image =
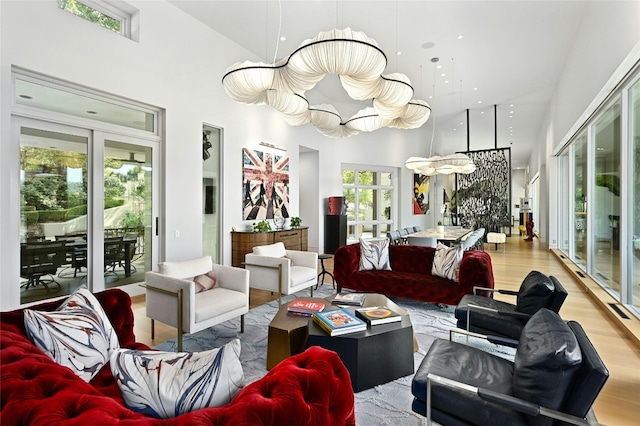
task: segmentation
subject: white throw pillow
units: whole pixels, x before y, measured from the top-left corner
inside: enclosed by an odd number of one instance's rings
[[[213,265],[211,256],[204,256],[199,258],[184,261],[164,262],[159,263],[159,273],[174,278],[184,279],[188,277],[192,277],[205,274],[212,270]]]
[[[286,256],[286,248],[282,242],[278,242],[270,245],[259,246],[253,247],[253,254],[263,256],[280,258]]]
[[[391,270],[391,267],[389,257],[389,239],[366,240],[361,238],[360,241],[360,250],[361,254],[359,266],[359,271],[368,270]]]
[[[24,316],[25,328],[32,343],[59,364],[67,367],[88,383],[109,360],[110,351],[120,348],[117,335],[99,302],[89,290],[81,288],[64,301],[56,311],[46,312],[24,309]]]
[[[463,256],[464,248],[462,245],[457,245],[453,247],[448,247],[439,242],[436,249],[432,267],[432,275],[446,278],[455,282],[458,282],[458,273]]]
[[[171,418],[202,408],[222,406],[228,403],[244,385],[244,376],[239,357],[241,348],[240,339],[234,339],[220,348],[207,351],[190,353],[180,352],[139,351],[127,349],[113,351],[110,361],[111,370],[120,390],[126,406],[131,410],[164,419]]]

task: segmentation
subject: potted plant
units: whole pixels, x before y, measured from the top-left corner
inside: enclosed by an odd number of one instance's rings
[[[440,233],[444,233],[444,231],[445,229],[442,221],[438,221],[437,226],[437,231]]]
[[[265,220],[261,220],[260,222],[256,223],[253,224],[254,233],[255,232],[263,232],[272,231],[271,226],[269,222]]]
[[[290,222],[291,229],[292,228],[297,228],[301,226],[302,220],[298,217],[291,217]]]

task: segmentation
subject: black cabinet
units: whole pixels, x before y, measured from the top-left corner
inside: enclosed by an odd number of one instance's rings
[[[346,245],[347,227],[347,215],[327,215],[325,218],[325,244],[324,252],[332,254],[341,246]]]

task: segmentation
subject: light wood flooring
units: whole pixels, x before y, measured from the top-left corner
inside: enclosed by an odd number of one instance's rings
[[[600,304],[594,301],[587,291],[576,280],[553,253],[541,245],[536,237],[533,242],[525,242],[516,234],[507,239],[506,249],[503,253],[501,246],[496,252],[493,245],[484,245],[492,258],[496,288],[517,290],[522,280],[530,270],[539,270],[545,274],[557,277],[567,290],[569,295],[560,312],[563,318],[576,320],[583,326],[610,372],[610,378],[595,403],[594,410],[598,421],[603,424],[613,426],[640,425],[640,349],[636,340],[629,336]],[[156,322],[156,338],[152,341],[150,337],[150,320],[145,317],[144,296],[136,296],[133,305],[136,321],[135,332],[138,340],[152,346],[175,336],[175,329]],[[271,292],[252,290],[250,296],[250,303],[252,307],[258,306],[272,299]],[[332,259],[324,262],[328,270],[332,270],[333,265]],[[513,302],[508,296],[499,295],[495,298]],[[631,319],[636,329],[640,320]]]

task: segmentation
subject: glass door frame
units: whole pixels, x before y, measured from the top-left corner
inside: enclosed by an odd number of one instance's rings
[[[159,216],[159,196],[160,192],[159,181],[160,160],[159,155],[159,143],[138,137],[128,136],[106,131],[97,130],[93,132],[94,146],[93,170],[89,182],[90,188],[94,184],[94,190],[99,187],[99,194],[94,192],[96,196],[93,203],[94,208],[90,215],[90,222],[97,225],[88,229],[93,233],[93,244],[94,250],[102,250],[93,257],[92,280],[100,285],[93,287],[93,291],[100,291],[105,289],[105,282],[103,273],[104,267],[104,214],[104,161],[105,141],[110,140],[148,148],[151,148],[152,179],[151,198],[151,230],[148,234],[151,238],[151,262],[152,270],[158,262],[159,241],[155,218]],[[117,287],[126,291],[131,295],[143,294],[145,290],[137,282]],[[98,270],[95,265],[101,265]],[[99,229],[103,232],[95,232]]]
[[[88,269],[87,284],[92,292],[105,290],[104,267],[104,150],[106,140],[114,140],[130,144],[151,148],[152,156],[151,161],[153,173],[151,195],[151,264],[153,268],[158,262],[159,238],[156,226],[160,203],[159,197],[160,191],[160,147],[158,142],[137,137],[129,136],[102,130],[97,130],[35,118],[11,115],[12,139],[15,143],[15,160],[11,161],[10,173],[12,177],[20,176],[20,131],[24,127],[72,135],[87,138],[87,166],[88,170],[87,195],[87,249]],[[11,210],[10,221],[15,224],[16,233],[9,241],[15,241],[15,262],[10,263],[16,266],[12,275],[19,276],[19,252],[18,248],[20,223],[20,210],[14,206],[20,206],[20,179],[12,184],[10,200]],[[137,282],[117,287],[132,295],[143,294],[144,290]],[[16,298],[20,302],[20,291],[18,285]]]

